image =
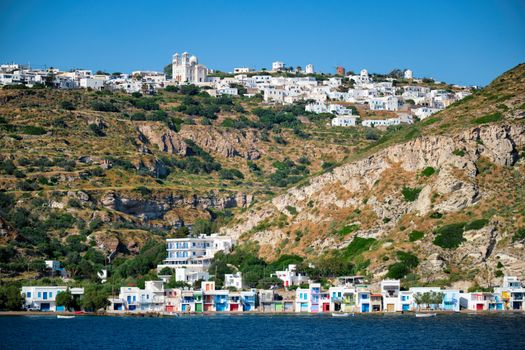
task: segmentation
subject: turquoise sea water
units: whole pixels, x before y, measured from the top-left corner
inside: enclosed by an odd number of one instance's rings
[[[525,349],[525,314],[506,313],[490,315],[469,315],[465,314],[439,315],[434,318],[416,318],[412,315],[359,315],[347,318],[333,318],[328,315],[244,315],[184,316],[177,318],[119,317],[78,316],[74,319],[58,319],[52,316],[18,316],[0,317],[0,349],[216,349],[420,349]]]

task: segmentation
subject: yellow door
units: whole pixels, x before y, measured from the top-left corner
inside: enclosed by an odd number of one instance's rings
[[[387,311],[390,312],[394,312],[395,310],[394,304],[387,304]]]

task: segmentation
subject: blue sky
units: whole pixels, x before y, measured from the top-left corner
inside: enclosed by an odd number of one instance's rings
[[[314,64],[316,70],[332,72],[338,64],[355,71],[366,68],[371,72],[387,73],[394,68],[411,68],[417,77],[425,76],[454,83],[485,85],[498,75],[525,60],[525,1],[497,0],[361,1],[285,1],[233,1],[201,1],[197,0],[173,1],[123,1],[110,0],[98,1],[66,0],[42,1],[0,0],[0,62],[15,62],[58,67],[62,69],[83,68],[127,72],[137,69],[159,70],[169,62],[173,53],[187,51],[198,56],[200,62],[212,68],[228,71],[237,66],[270,67],[272,61],[281,60],[291,66]]]

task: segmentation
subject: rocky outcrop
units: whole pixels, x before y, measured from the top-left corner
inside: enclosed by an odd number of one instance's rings
[[[167,226],[179,226],[185,223],[192,223],[194,218],[199,216],[194,214],[184,216],[184,212],[190,210],[205,212],[212,209],[221,210],[238,207],[245,208],[252,202],[253,198],[251,194],[232,192],[222,193],[215,191],[200,195],[196,194],[189,194],[185,195],[168,191],[152,191],[152,194],[142,195],[135,193],[110,191],[103,194],[100,199],[100,203],[106,208],[115,211],[120,212],[145,221],[158,220],[166,220]]]
[[[261,150],[258,137],[257,132],[253,130],[243,131],[232,129],[217,128],[210,126],[197,126],[193,125],[185,126],[177,133],[171,130],[162,124],[149,122],[142,122],[137,125],[138,137],[141,142],[146,145],[155,145],[161,151],[182,156],[186,156],[191,152],[185,140],[191,140],[207,152],[220,155],[227,158],[238,157],[254,160],[261,157]]]
[[[482,126],[450,136],[423,136],[408,142],[391,146],[363,159],[336,168],[329,172],[311,179],[308,184],[290,189],[285,193],[248,211],[233,225],[223,229],[223,233],[244,239],[257,241],[264,251],[273,251],[290,237],[291,227],[306,227],[317,232],[317,237],[310,237],[307,246],[315,252],[344,247],[356,236],[379,239],[389,233],[405,215],[423,216],[435,211],[446,215],[477,204],[492,190],[480,187],[478,180],[478,161],[482,157],[499,166],[506,167],[513,166],[518,158],[518,153],[525,145],[525,124],[507,124]],[[444,259],[456,261],[467,259],[475,264],[486,264],[498,252],[497,245],[501,234],[492,226],[479,231],[465,232],[466,241],[453,257],[438,253],[423,261],[420,268],[431,276],[443,275]],[[326,228],[331,223],[346,220],[337,214],[349,209],[361,211],[370,208],[377,219],[341,240],[329,234]],[[421,190],[413,203],[404,199],[401,190],[404,186]],[[288,220],[285,226],[274,224],[270,221],[282,213],[287,214]],[[424,177],[420,172],[427,167],[433,167],[436,171],[432,176]],[[289,207],[295,207],[296,215],[289,215]],[[426,243],[433,254],[431,247],[435,247],[430,240]],[[362,218],[358,215],[354,221],[359,224]],[[384,273],[379,266],[375,273]]]

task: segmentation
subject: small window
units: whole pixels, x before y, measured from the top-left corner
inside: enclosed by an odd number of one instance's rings
[[[27,298],[31,298],[31,292],[27,292],[26,295]]]

